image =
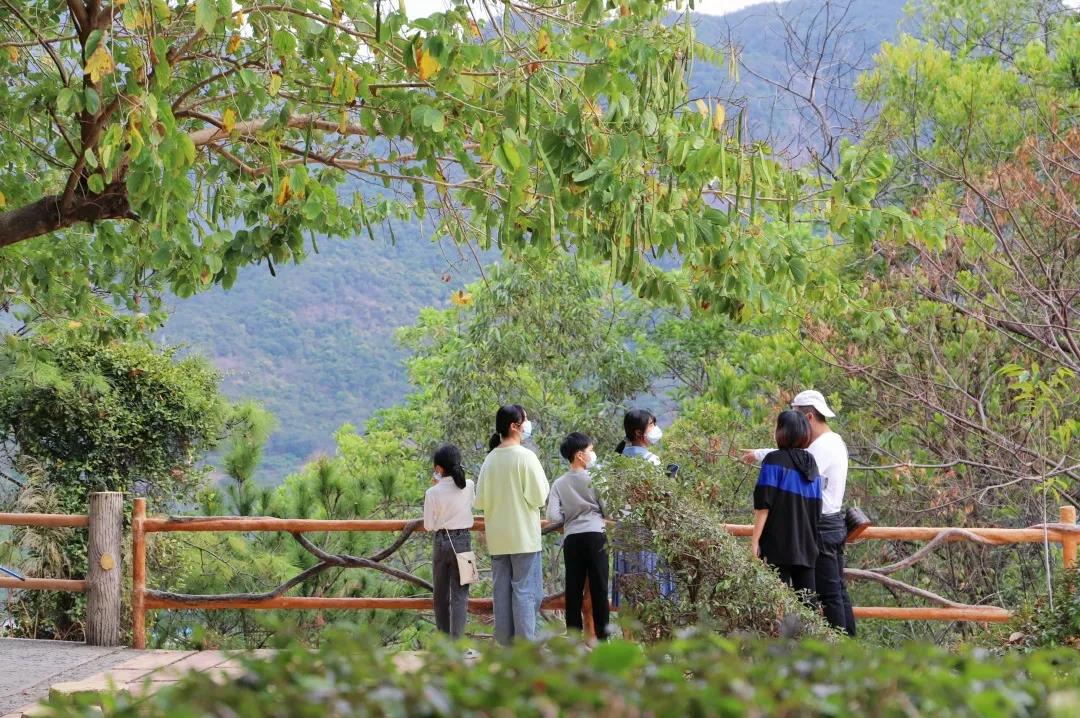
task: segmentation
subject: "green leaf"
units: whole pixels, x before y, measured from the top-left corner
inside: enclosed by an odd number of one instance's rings
[[[217,0],[197,0],[195,10],[195,21],[196,27],[207,33],[212,33],[219,17],[219,10]]]
[[[104,189],[104,178],[100,173],[96,173],[89,176],[87,180],[87,185],[91,192],[99,195]]]
[[[64,87],[59,92],[57,96],[56,103],[58,112],[62,114],[66,114],[79,108],[73,106],[77,96],[74,90],[70,88]]]
[[[602,672],[613,674],[624,674],[641,665],[645,662],[645,657],[641,646],[633,642],[618,640],[614,640],[598,645],[589,656],[589,662],[592,667]]]
[[[797,256],[790,258],[789,264],[789,268],[794,279],[800,285],[806,282],[808,270],[806,262],[804,258]]]
[[[100,97],[96,90],[93,87],[87,86],[84,92],[84,107],[86,111],[92,114],[97,114],[101,109]]]
[[[87,38],[84,50],[85,57],[88,58],[98,49],[104,37],[103,31],[99,29],[92,30]]]
[[[598,168],[596,163],[588,168],[572,175],[572,180],[576,183],[581,184],[586,182],[591,179],[597,174]]]
[[[284,29],[279,29],[274,32],[272,38],[272,45],[274,50],[280,57],[287,58],[295,52],[297,45],[297,41],[293,34],[289,31]]]
[[[656,113],[651,109],[646,109],[642,115],[642,131],[645,135],[650,136],[656,132],[658,125],[658,119]]]

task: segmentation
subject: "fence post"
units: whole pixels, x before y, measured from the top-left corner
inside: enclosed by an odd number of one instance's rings
[[[123,524],[123,494],[119,492],[96,492],[89,496],[88,570],[86,580],[87,599],[85,640],[88,645],[101,646],[117,646],[120,641],[120,625],[122,594],[121,567]]]
[[[588,577],[586,577],[582,605],[583,632],[587,641],[591,643],[596,637],[596,629],[593,612],[590,584]]]
[[[1078,540],[1075,534],[1067,534],[1063,533],[1061,541],[1063,549],[1063,562],[1066,569],[1072,568],[1076,565]],[[1059,513],[1060,523],[1064,524],[1075,525],[1077,522],[1077,512],[1076,507],[1069,505],[1060,507]]]
[[[146,645],[145,616],[145,540],[144,521],[146,517],[146,498],[139,497],[134,499],[133,506],[132,529],[132,563],[133,567],[132,582],[132,621],[133,647],[137,649],[144,649]]]

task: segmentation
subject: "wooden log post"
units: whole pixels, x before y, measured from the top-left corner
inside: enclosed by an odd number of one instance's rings
[[[88,568],[86,581],[87,601],[85,638],[87,645],[102,646],[119,646],[122,596],[121,564],[123,528],[123,494],[119,492],[97,492],[89,495]]]
[[[1061,540],[1063,551],[1063,564],[1066,569],[1070,569],[1076,566],[1078,540],[1075,534],[1063,534]],[[1060,523],[1074,525],[1077,523],[1077,511],[1076,507],[1069,505],[1060,507],[1059,514]]]
[[[137,649],[144,649],[146,645],[146,633],[145,624],[146,608],[145,604],[146,564],[145,529],[144,525],[146,518],[146,498],[139,497],[133,500],[132,534],[132,635],[133,647]]]
[[[582,610],[583,630],[586,641],[591,644],[595,641],[597,635],[593,613],[593,609],[589,579],[587,576],[584,585],[584,592],[582,604]]]

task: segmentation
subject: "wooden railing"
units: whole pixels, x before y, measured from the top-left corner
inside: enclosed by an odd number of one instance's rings
[[[420,520],[316,520],[261,517],[147,517],[145,498],[134,499],[132,523],[132,614],[134,646],[146,647],[146,611],[165,609],[350,609],[429,610],[432,600],[422,597],[302,597],[285,595],[290,589],[331,566],[377,569],[430,591],[429,582],[383,563],[414,533],[423,531]],[[162,532],[288,532],[320,562],[272,590],[264,593],[199,596],[161,592],[146,588],[146,534]],[[26,514],[0,513],[0,525],[48,528],[89,528],[87,579],[19,578],[0,577],[0,588],[15,590],[47,590],[87,593],[86,642],[96,645],[117,645],[120,641],[122,526],[122,494],[110,492],[91,495],[88,515]],[[877,581],[888,586],[900,583],[887,574],[911,565],[945,542],[965,541],[994,545],[1060,543],[1064,567],[1075,567],[1080,534],[1074,506],[1061,507],[1059,522],[1029,528],[869,527],[858,540],[919,541],[927,544],[903,561],[878,569],[847,569],[850,579]],[[916,588],[915,593],[939,605],[919,607],[855,606],[855,616],[870,619],[1005,622],[1012,612],[1002,607],[959,604]],[[340,556],[324,552],[304,537],[304,533],[347,531],[398,533],[392,546],[370,557]],[[474,598],[469,600],[469,612],[484,614],[492,612],[491,598]],[[562,594],[544,597],[542,608],[559,609],[565,606]],[[733,536],[750,536],[751,526],[732,524],[724,526]],[[483,531],[485,522],[479,517],[472,530]],[[586,605],[585,618],[588,631],[591,617]],[[546,523],[545,531],[559,528]]]
[[[45,528],[88,528],[88,571],[85,579],[31,578],[0,577],[0,588],[12,590],[44,590],[83,593],[87,594],[86,622],[84,631],[86,644],[103,646],[114,646],[120,643],[121,596],[122,572],[121,564],[124,510],[122,494],[117,492],[92,493],[89,500],[89,513],[85,515],[23,513],[0,513],[0,525]]]
[[[148,518],[145,499],[135,499],[132,524],[133,542],[133,641],[136,648],[146,647],[146,611],[164,609],[349,609],[430,610],[431,598],[359,597],[300,597],[284,595],[290,589],[331,566],[376,569],[431,589],[426,581],[383,564],[414,533],[423,531],[420,520],[319,520],[260,517],[190,517]],[[146,588],[146,534],[168,532],[289,532],[304,548],[320,559],[318,564],[264,594],[229,594],[217,596],[198,596],[161,592]],[[1023,529],[927,527],[872,527],[862,533],[859,540],[924,541],[929,543],[911,558],[921,558],[942,543],[960,541],[1000,545],[1024,543],[1056,543],[1062,545],[1064,566],[1075,566],[1080,529],[1076,526],[1076,508],[1069,506],[1061,508],[1059,523]],[[924,596],[945,604],[929,607],[855,607],[855,616],[870,619],[1005,622],[1012,614],[1002,607],[963,605],[923,592]],[[394,532],[399,535],[390,547],[368,558],[327,554],[303,537],[306,532]],[[869,571],[851,568],[850,577],[898,583],[886,575],[900,563],[888,568]],[[492,599],[469,600],[470,613],[491,613]],[[565,607],[562,595],[546,596],[541,607],[553,609]],[[731,535],[750,536],[750,525],[725,525]],[[484,530],[483,518],[477,518],[473,531]],[[586,608],[586,620],[591,618]]]

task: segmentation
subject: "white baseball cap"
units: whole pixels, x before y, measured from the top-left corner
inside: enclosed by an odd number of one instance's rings
[[[805,390],[796,395],[791,403],[792,407],[810,406],[814,408],[823,416],[827,418],[835,417],[835,413],[828,406],[822,393],[816,390]]]

